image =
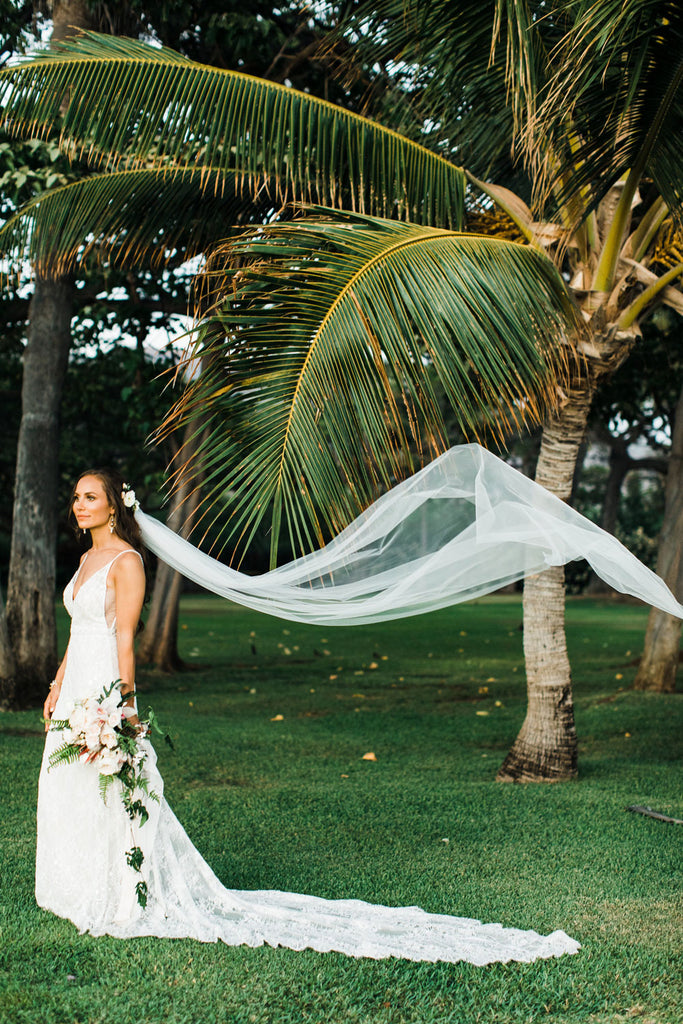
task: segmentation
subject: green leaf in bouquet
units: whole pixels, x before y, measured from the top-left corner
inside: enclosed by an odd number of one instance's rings
[[[68,719],[57,720],[53,718],[49,720],[50,731],[63,731],[69,727],[70,723]],[[42,723],[43,722],[47,721],[43,718],[41,718]]]
[[[107,793],[114,780],[115,776],[99,774],[99,792],[104,802],[106,803]]]
[[[64,743],[49,755],[49,768],[48,770],[58,765],[75,763],[79,760],[81,752],[81,747],[72,743]]]

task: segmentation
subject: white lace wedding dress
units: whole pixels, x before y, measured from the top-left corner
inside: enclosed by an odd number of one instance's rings
[[[152,789],[159,795],[159,803],[146,800],[151,819],[142,827],[134,829],[113,789],[105,804],[99,792],[97,771],[90,765],[79,763],[48,768],[48,756],[64,739],[57,730],[48,732],[40,778],[37,823],[36,899],[40,906],[72,921],[81,931],[124,938],[137,936],[182,937],[237,944],[282,946],[297,950],[339,951],[352,956],[453,962],[463,960],[482,965],[496,961],[531,961],[578,951],[580,945],[560,930],[548,936],[452,916],[429,914],[417,907],[388,908],[352,899],[334,900],[276,891],[236,891],[225,888],[200,856],[163,797],[163,785],[152,749],[146,763]],[[118,677],[113,594],[107,583],[110,562],[78,586],[78,572],[65,588],[64,600],[72,621],[65,676],[54,718],[66,719],[77,699],[96,694]],[[147,908],[138,905],[134,887],[140,876],[126,865],[125,852],[137,844],[145,852],[142,873],[149,887]]]

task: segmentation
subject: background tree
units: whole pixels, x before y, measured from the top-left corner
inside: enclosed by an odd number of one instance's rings
[[[664,519],[660,536],[656,569],[679,599],[683,593],[683,386],[679,395],[674,417],[671,448],[666,486]],[[674,693],[676,673],[680,658],[681,621],[651,609],[644,644],[644,650],[635,681],[635,689]]]
[[[342,90],[319,73],[320,65],[310,62],[311,41],[321,33],[317,22],[311,19],[302,27],[298,13],[290,8],[270,8],[265,2],[247,13],[239,3],[170,4],[86,2],[48,5],[11,5],[3,44],[8,57],[22,44],[30,45],[33,33],[43,30],[41,19],[53,15],[54,39],[62,38],[69,25],[96,25],[113,34],[124,33],[169,40],[193,56],[224,66],[249,61],[250,70],[270,73],[275,78],[291,75],[301,82],[315,78],[327,91],[341,96]],[[60,507],[49,487],[39,486],[41,505],[27,481],[40,481],[59,445],[59,423],[57,418],[66,354],[73,346],[66,325],[38,345],[35,332],[43,321],[34,316],[31,328],[32,345],[27,363],[34,385],[26,393],[25,430],[20,436],[14,522],[16,526],[11,557],[12,647],[19,657],[18,679],[2,672],[4,699],[38,699],[53,668],[56,651],[54,621],[50,614],[53,587],[55,526],[51,510]],[[70,293],[73,303],[63,314],[75,323],[102,314],[97,326],[107,332],[116,318],[120,333],[131,333],[140,340],[156,309],[158,325],[171,312],[187,312],[187,285],[175,277],[157,281],[159,271],[147,271],[138,263],[134,273],[101,275],[91,261],[79,266],[76,289],[68,282],[42,282],[39,272],[36,296],[20,300],[18,291],[3,298],[23,332],[24,325],[19,310],[25,306],[24,321],[38,308],[43,293]],[[0,178],[6,218],[22,204],[55,185],[63,185],[85,169],[71,167],[56,145],[32,140],[25,144],[4,137],[0,142]],[[36,436],[37,419],[29,396],[44,397],[53,414]],[[107,304],[94,299],[100,287],[127,293],[127,299]],[[183,210],[187,234],[197,234],[190,201]],[[29,522],[25,514],[26,502],[38,512]],[[10,495],[16,476],[14,464],[8,477]],[[38,606],[46,612],[38,625],[35,618]],[[59,346],[59,366],[49,363]],[[139,307],[137,315],[130,316],[130,307]],[[182,260],[183,251],[177,253],[176,264]],[[49,317],[56,325],[54,308]]]
[[[594,510],[588,513],[607,530],[616,534],[653,568],[655,559],[649,557],[647,549],[638,547],[638,537],[645,535],[654,552],[662,525],[665,481],[670,458],[675,413],[679,395],[679,382],[683,373],[683,348],[680,335],[681,319],[672,311],[661,306],[652,317],[642,325],[643,336],[629,358],[600,389],[593,404],[587,437],[591,443],[608,451],[608,470],[605,474],[598,466],[592,471],[595,479],[592,485]],[[606,593],[609,589],[594,575],[589,584],[590,593]],[[633,474],[642,475],[643,484],[634,484],[624,495],[625,482],[631,483]],[[649,502],[645,517],[641,515],[636,502]],[[640,493],[643,499],[633,500]]]
[[[22,412],[17,447],[13,525],[7,604],[7,629],[2,631],[12,648],[11,675],[4,677],[0,697],[11,697],[18,686],[31,699],[37,699],[54,670],[56,662],[56,634],[54,614],[58,425],[60,394],[71,339],[70,327],[73,305],[73,282],[58,275],[47,278],[37,273],[30,304],[27,343],[23,357]],[[66,37],[69,25],[79,28],[91,27],[85,4],[75,0],[54,3],[53,39],[58,40]],[[19,22],[29,14],[25,5],[15,12]],[[21,173],[14,179],[18,188],[23,186]]]

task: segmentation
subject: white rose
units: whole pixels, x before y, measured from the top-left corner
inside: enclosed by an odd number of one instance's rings
[[[109,722],[105,722],[100,729],[99,740],[102,745],[108,748],[114,748],[117,746],[118,738],[115,730]]]
[[[79,734],[84,730],[86,719],[86,711],[81,703],[75,705],[69,717],[69,724],[73,734],[75,735]]]
[[[122,498],[124,505],[128,508],[134,508],[136,505],[136,498],[135,491],[131,489],[122,491]]]
[[[114,775],[119,771],[121,766],[118,759],[116,751],[104,748],[97,757],[97,768],[99,773],[106,776]]]
[[[114,728],[120,726],[123,718],[122,712],[122,708],[118,706],[119,697],[116,700],[102,705],[103,717],[103,721],[111,727]]]
[[[99,706],[96,701],[89,700],[83,705],[84,713],[83,731],[87,731],[95,727],[99,728],[103,719],[100,713]]]
[[[85,744],[90,751],[96,751],[101,748],[100,739],[101,723],[97,721],[91,724],[88,724],[85,730]]]

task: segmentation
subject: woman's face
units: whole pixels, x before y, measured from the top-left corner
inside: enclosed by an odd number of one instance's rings
[[[102,482],[96,477],[89,474],[79,479],[75,489],[73,501],[73,509],[79,528],[91,530],[106,525],[110,516],[114,510],[108,500]]]

